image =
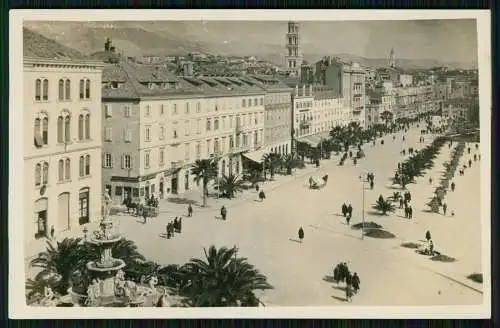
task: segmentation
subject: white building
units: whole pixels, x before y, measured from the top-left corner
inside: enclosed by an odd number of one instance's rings
[[[190,174],[190,170],[196,159],[218,157],[220,175],[242,174],[241,154],[253,151],[263,144],[264,132],[264,90],[249,82],[234,78],[212,77],[177,77],[170,74],[165,68],[123,62],[119,65],[107,67],[103,75],[103,142],[103,186],[110,191],[114,201],[121,201],[130,194],[134,199],[146,197],[153,194],[162,198],[172,194],[178,194],[198,187],[194,182],[194,176]]]
[[[25,241],[29,243],[32,239],[50,236],[52,229],[55,234],[66,230],[81,229],[81,225],[100,219],[102,190],[101,185],[101,114],[101,82],[102,64],[98,62],[84,61],[82,55],[24,28],[24,46],[23,85],[24,101],[23,111],[25,122],[23,150],[24,154],[24,197]]]

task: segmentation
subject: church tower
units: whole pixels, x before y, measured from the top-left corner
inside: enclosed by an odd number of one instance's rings
[[[288,30],[286,36],[286,52],[285,59],[286,71],[291,75],[295,76],[299,76],[303,59],[300,47],[300,25],[296,22],[288,22]]]
[[[396,68],[396,63],[394,50],[392,47],[390,52],[389,59],[389,67],[392,68]]]

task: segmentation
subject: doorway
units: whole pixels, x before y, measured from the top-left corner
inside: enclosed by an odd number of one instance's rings
[[[69,206],[70,196],[69,192],[64,192],[66,193],[61,193],[58,197],[58,220],[59,218],[57,228],[59,233],[60,232],[65,231],[70,229],[69,210]]]
[[[87,224],[89,221],[89,188],[84,188],[80,190],[79,197],[79,223],[80,225]]]
[[[124,192],[124,200],[127,199],[132,198],[132,188],[130,187],[125,187],[123,188]]]
[[[47,198],[43,198],[38,200],[35,202],[35,213],[37,228],[36,226],[35,238],[37,239],[42,238],[47,236],[47,229],[48,207],[48,202]]]
[[[148,199],[150,198],[150,183],[148,182],[146,182],[145,187],[145,198]]]
[[[176,173],[172,176],[171,181],[171,190],[172,194],[177,194],[178,192],[178,173]]]

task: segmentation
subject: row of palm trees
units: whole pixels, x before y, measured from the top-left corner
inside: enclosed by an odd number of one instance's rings
[[[113,257],[124,260],[126,264],[124,270],[126,278],[138,283],[154,275],[158,278],[159,284],[166,287],[173,294],[181,296],[184,306],[202,307],[229,306],[259,306],[260,301],[255,292],[259,290],[266,290],[274,288],[269,283],[266,276],[248,262],[247,258],[238,256],[238,251],[236,247],[231,248],[211,246],[208,250],[204,249],[205,259],[193,258],[183,266],[173,265],[162,266],[154,262],[148,261],[139,252],[135,243],[129,240],[122,240],[113,245],[112,251]],[[81,238],[67,238],[54,245],[48,243],[45,251],[40,253],[29,265],[42,269],[33,279],[27,279],[26,284],[28,301],[34,301],[42,295],[45,286],[51,287],[58,295],[65,295],[69,286],[77,293],[86,294],[86,289],[90,281],[86,266],[86,262],[98,260],[100,252],[97,245],[82,242]],[[75,277],[78,272],[85,282],[78,286]]]

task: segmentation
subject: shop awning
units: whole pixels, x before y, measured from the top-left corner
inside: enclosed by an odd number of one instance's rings
[[[303,137],[297,139],[298,142],[302,142],[307,143],[313,147],[317,147],[320,144],[321,140],[324,140],[329,138],[329,134],[328,132],[324,132],[322,133],[316,134]]]
[[[263,156],[264,156],[266,152],[263,150],[256,150],[258,151],[254,151],[243,153],[242,154],[243,156],[257,163],[262,163],[263,161]]]

